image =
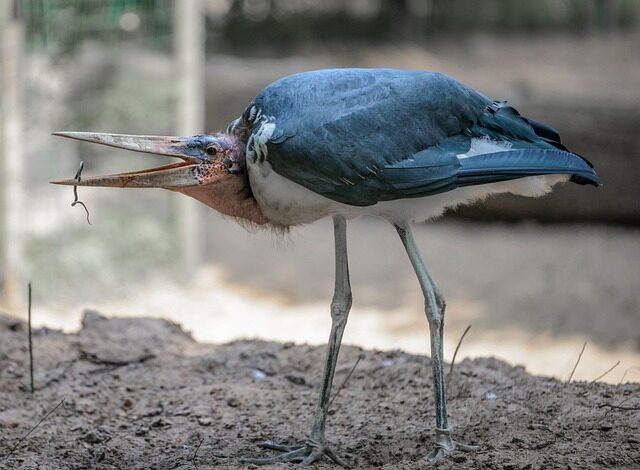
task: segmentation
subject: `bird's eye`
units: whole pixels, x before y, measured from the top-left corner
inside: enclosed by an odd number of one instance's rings
[[[218,145],[214,144],[213,144],[206,147],[205,152],[210,156],[215,156],[217,155],[220,148]]]

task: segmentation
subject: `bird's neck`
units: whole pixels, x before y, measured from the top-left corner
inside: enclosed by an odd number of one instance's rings
[[[264,215],[260,209],[255,199],[250,193],[247,187],[248,183],[243,176],[230,175],[222,178],[213,184],[180,189],[179,192],[198,200],[208,206],[225,215],[240,218],[258,225],[264,225],[270,222]]]

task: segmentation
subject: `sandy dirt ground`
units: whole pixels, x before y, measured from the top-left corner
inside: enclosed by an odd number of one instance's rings
[[[172,322],[150,319],[108,319],[94,312],[87,312],[77,335],[44,329],[34,332],[36,394],[28,393],[28,367],[25,325],[9,317],[0,317],[0,467],[9,469],[66,468],[254,468],[239,461],[239,457],[269,454],[256,446],[267,439],[292,444],[304,439],[313,410],[324,348],[286,343],[241,341],[219,346],[197,343]],[[492,359],[474,359],[457,363],[449,385],[451,419],[459,440],[482,445],[480,452],[455,455],[437,468],[638,468],[640,464],[640,408],[638,384],[566,383],[527,374],[524,369]],[[359,356],[363,357],[349,381],[333,403],[328,420],[328,439],[354,468],[423,469],[432,436],[433,399],[428,358],[397,351],[380,352],[346,346],[340,355],[336,383],[342,383]],[[326,459],[314,468],[335,468]],[[29,437],[21,438],[45,416]],[[294,468],[283,463],[277,468]]]

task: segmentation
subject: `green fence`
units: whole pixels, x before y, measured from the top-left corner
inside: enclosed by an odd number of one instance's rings
[[[144,43],[145,46],[167,48],[171,46],[171,30],[172,2],[167,0],[20,0],[20,11],[25,23],[27,34],[27,46],[31,49],[44,49],[48,52],[62,54],[72,52],[86,39],[117,43],[125,40]]]
[[[474,32],[509,33],[562,32],[576,34],[601,30],[613,31],[637,27],[640,14],[640,0],[360,0],[356,2],[348,0],[202,0],[208,15],[208,47],[210,51],[245,52],[263,48],[286,49],[309,43],[345,42],[424,41],[435,35],[463,35]],[[44,49],[53,53],[70,53],[86,39],[116,42],[136,40],[148,46],[167,49],[171,47],[171,19],[174,0],[18,0],[26,24],[29,47]]]

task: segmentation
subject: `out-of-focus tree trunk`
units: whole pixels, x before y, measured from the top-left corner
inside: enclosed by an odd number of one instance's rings
[[[615,5],[613,0],[595,0],[596,2],[595,8],[597,28],[602,31],[612,31],[615,26],[614,17],[615,9]]]
[[[175,48],[178,76],[178,114],[177,131],[179,135],[191,135],[204,133],[205,111],[204,107],[205,101],[204,69],[205,63],[205,14],[202,0],[182,0],[174,3],[175,27]],[[197,202],[189,198],[180,197],[177,202],[177,215],[176,219],[183,274],[191,274],[202,258],[203,244],[202,224],[200,222],[201,212]]]
[[[24,35],[23,25],[19,17],[18,1],[7,0],[0,3],[0,156],[2,164],[2,207],[3,303],[10,309],[18,304],[23,282],[22,275],[23,264],[22,255],[23,221],[26,216],[23,201],[23,159],[22,150],[25,145],[22,126],[22,98],[21,94],[22,74],[22,62]]]
[[[418,38],[418,31],[412,14],[409,5],[409,0],[392,0],[389,5],[389,7],[392,23],[392,34],[394,40],[406,42],[411,41],[416,41]]]

